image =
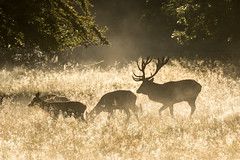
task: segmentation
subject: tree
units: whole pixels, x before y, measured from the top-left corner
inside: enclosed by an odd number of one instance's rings
[[[234,47],[235,52],[239,45],[240,39],[240,34],[239,30],[240,26],[240,1],[236,0],[146,0],[144,13],[143,16],[144,23],[148,30],[147,31],[151,38],[156,37],[158,44],[164,44],[164,42],[168,42],[164,46],[168,48],[176,48],[178,52],[181,50],[186,52],[182,54],[188,53],[188,52],[192,54],[192,52],[205,55],[210,53],[213,56],[221,56],[221,53],[225,53],[231,51]],[[170,37],[178,42],[181,46],[169,42]]]
[[[240,35],[239,31],[240,25],[240,11],[239,9],[240,5],[240,1],[236,0],[200,0],[202,1],[196,0],[171,0],[166,4],[167,12],[165,13],[170,13],[177,18],[176,24],[178,25],[173,32],[172,37],[176,39],[179,43],[183,44],[200,40],[211,40],[219,42],[228,43],[232,43],[236,42],[240,40]]]
[[[86,0],[43,0],[39,1],[35,0],[0,0],[0,35],[1,61],[11,61],[13,62],[20,59],[25,61],[30,61],[30,62],[42,60],[37,58],[42,57],[46,60],[52,60],[59,52],[79,46],[101,45],[109,43],[103,33],[107,30],[98,28],[94,21],[94,17],[90,14],[89,8],[92,5]]]

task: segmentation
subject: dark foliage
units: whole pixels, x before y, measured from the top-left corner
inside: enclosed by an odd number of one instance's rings
[[[240,2],[237,0],[160,0],[133,0],[129,1],[105,0],[90,0],[95,5],[94,9],[96,10],[98,22],[104,22],[109,28],[108,34],[119,37],[123,36],[128,38],[134,44],[140,55],[146,54],[147,55],[152,54],[156,56],[156,54],[162,55],[171,54],[176,55],[180,54],[189,56],[190,55],[201,54],[204,56],[219,56],[228,54],[234,52],[239,52],[240,36],[239,27],[240,29]]]
[[[7,61],[10,63],[32,63],[46,61],[56,61],[57,57],[66,49],[71,49],[77,46],[84,46],[108,44],[107,40],[103,35],[104,30],[99,30],[94,21],[94,17],[90,14],[89,7],[92,5],[86,0],[43,0],[39,1],[33,0],[0,0],[0,33],[1,63],[5,63]]]

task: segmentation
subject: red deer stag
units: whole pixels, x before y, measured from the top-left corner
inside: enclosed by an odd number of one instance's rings
[[[195,103],[197,97],[201,90],[202,86],[197,82],[195,80],[189,79],[177,81],[171,81],[163,84],[153,83],[154,77],[163,66],[168,62],[169,58],[167,57],[163,57],[161,61],[158,57],[156,65],[156,70],[151,76],[147,77],[146,77],[145,73],[145,69],[148,64],[152,61],[152,58],[148,57],[146,58],[148,59],[141,61],[141,66],[137,61],[137,65],[138,69],[142,72],[142,75],[136,75],[133,71],[133,80],[138,81],[142,81],[142,85],[138,88],[137,93],[141,93],[147,95],[149,95],[148,96],[150,100],[162,103],[163,105],[159,110],[159,114],[161,117],[161,112],[167,108],[169,107],[170,113],[173,118],[173,105],[180,102],[185,101],[191,106],[191,116],[192,116],[196,108]]]
[[[72,116],[73,113],[74,115],[74,117],[77,118],[82,118],[80,119],[84,120],[84,113],[87,107],[83,104],[80,102],[69,101],[65,102],[46,102],[39,97],[40,96],[39,92],[38,92],[29,105],[30,106],[38,105],[43,109],[54,114],[54,118],[56,119],[60,112],[61,111],[67,114],[67,116]]]
[[[96,116],[102,112],[102,111],[107,112],[109,113],[108,118],[108,119],[113,115],[113,111],[119,109],[119,110],[123,110],[126,112],[127,116],[127,121],[128,121],[131,115],[130,112],[130,108],[139,122],[138,113],[139,109],[136,105],[136,95],[130,91],[126,90],[118,90],[116,91],[115,91],[107,93],[101,97],[100,101],[97,104],[89,114],[88,117],[90,118],[94,118],[93,115],[96,114]]]

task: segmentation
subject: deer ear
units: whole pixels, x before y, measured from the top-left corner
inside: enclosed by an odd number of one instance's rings
[[[36,94],[37,99],[40,95],[40,93],[38,91]]]

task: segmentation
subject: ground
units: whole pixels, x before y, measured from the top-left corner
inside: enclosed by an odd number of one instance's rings
[[[225,75],[223,65],[218,65],[212,68],[198,60],[186,62],[188,60],[173,60],[163,67],[155,77],[155,82],[162,83],[174,80],[193,79],[200,83],[203,87],[201,92],[196,102],[196,110],[192,118],[189,118],[190,108],[186,102],[184,102],[174,105],[175,119],[170,118],[169,110],[164,110],[161,120],[158,114],[158,110],[161,106],[161,104],[149,100],[147,96],[141,95],[137,95],[137,104],[143,106],[143,112],[139,115],[140,119],[140,123],[138,123],[133,115],[129,123],[125,123],[126,114],[119,112],[116,113],[114,118],[108,121],[105,113],[100,114],[93,122],[86,124],[74,119],[70,117],[65,119],[60,116],[57,120],[53,120],[51,116],[37,107],[31,107],[26,106],[38,91],[43,94],[51,93],[63,95],[73,100],[80,101],[88,106],[89,112],[97,103],[103,94],[119,89],[128,89],[135,93],[141,83],[132,80],[132,71],[137,71],[136,63],[133,62],[123,67],[113,66],[106,69],[96,68],[90,68],[81,70],[74,68],[67,70],[55,70],[43,71],[39,69],[27,69],[23,67],[17,67],[10,71],[5,69],[0,70],[0,92],[5,98],[1,107],[0,114],[0,159],[104,159],[240,159],[240,79],[230,75],[232,74]],[[147,69],[150,72],[154,70],[154,64]],[[181,64],[189,64],[185,66]]]

